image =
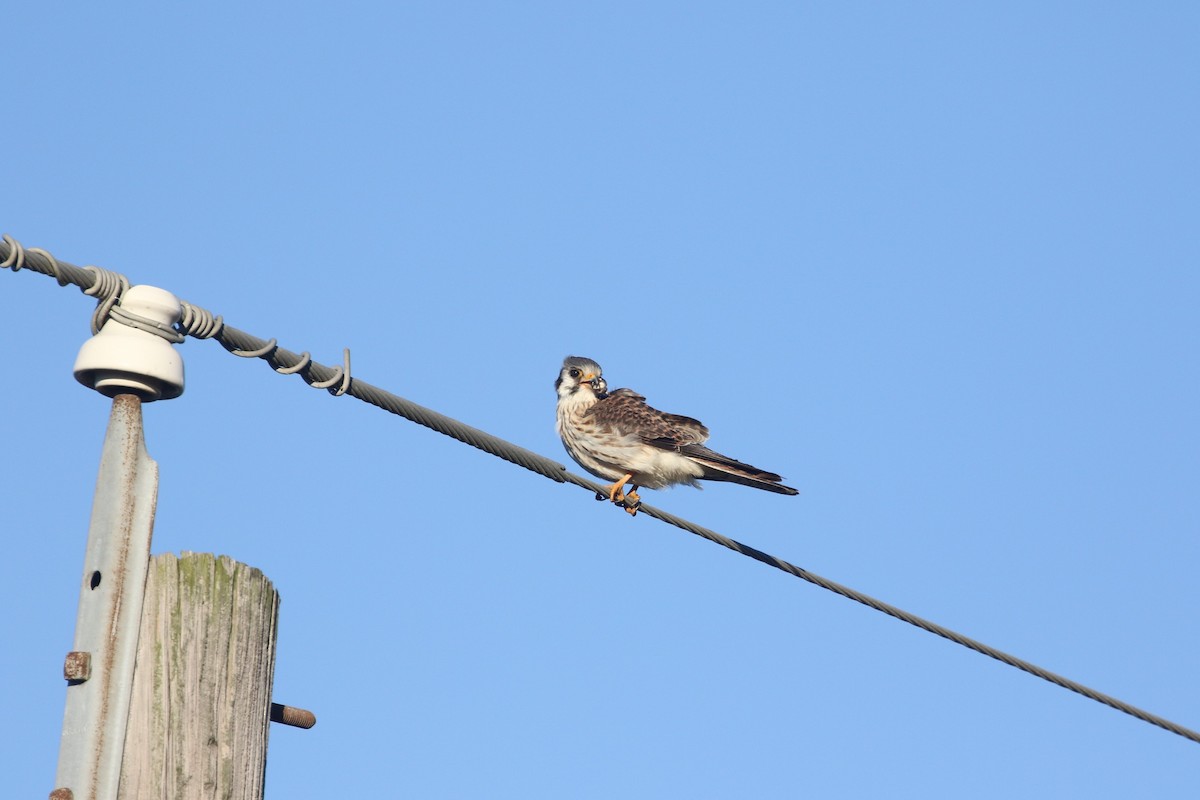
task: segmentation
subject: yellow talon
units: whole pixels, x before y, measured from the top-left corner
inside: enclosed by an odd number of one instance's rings
[[[624,501],[625,505],[625,509],[631,516],[635,516],[640,506],[640,497],[637,492],[637,488],[635,485],[625,497]]]
[[[622,490],[625,484],[629,482],[632,478],[632,473],[628,473],[610,487],[608,492],[610,501],[616,504],[620,504],[624,503],[626,498]],[[636,497],[636,486],[634,490],[631,494]]]

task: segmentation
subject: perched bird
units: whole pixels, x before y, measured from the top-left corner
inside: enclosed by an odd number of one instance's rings
[[[639,504],[638,487],[657,489],[680,483],[696,486],[698,480],[726,481],[787,495],[797,495],[797,490],[781,484],[782,477],[724,456],[702,445],[710,437],[706,426],[693,418],[662,412],[647,405],[644,397],[627,388],[608,392],[601,367],[590,359],[570,355],[564,361],[555,385],[558,397],[556,428],[569,455],[585,470],[612,483],[608,490],[609,499],[635,515]],[[623,494],[624,485],[631,484],[630,493]]]

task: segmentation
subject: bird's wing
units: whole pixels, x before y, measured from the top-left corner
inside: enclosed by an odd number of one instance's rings
[[[705,426],[694,418],[662,412],[647,405],[644,397],[629,389],[618,389],[597,402],[585,412],[599,426],[620,435],[636,436],[646,445],[660,449],[674,451],[700,465],[704,472],[702,479],[732,482],[786,495],[796,495],[798,490],[783,485],[781,476],[757,468],[716,452],[703,445],[709,434]]]
[[[617,389],[591,407],[586,413],[597,424],[619,434],[636,436],[647,444],[664,449],[678,450],[684,446],[701,444],[708,439],[708,430],[701,422],[689,417],[666,413],[653,408],[646,404],[645,397],[629,389]]]

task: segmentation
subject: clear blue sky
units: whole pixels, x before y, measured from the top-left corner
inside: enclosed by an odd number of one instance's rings
[[[455,3],[15,5],[5,11],[2,231],[76,264],[98,263],[223,314],[230,324],[332,363],[350,346],[357,376],[566,463],[553,429],[553,381],[563,355],[586,355],[658,407],[703,419],[718,450],[785,475],[796,499],[724,485],[646,494],[645,500],[1193,728],[1200,727],[1200,583],[1200,237],[1200,7],[1193,3]],[[315,730],[272,729],[267,791],[275,797],[733,798],[750,797],[1170,797],[1195,791],[1200,747],[659,523],[618,510],[350,399],[336,399],[202,341],[187,341],[185,396],[146,408],[148,446],[163,473],[154,550],[220,552],[265,570],[283,594],[275,699],[316,711]],[[0,429],[9,459],[0,491],[8,559],[0,590],[6,795],[37,798],[52,790],[80,570],[108,401],[74,383],[70,367],[87,334],[92,301],[37,274],[0,272],[0,347],[8,388]]]

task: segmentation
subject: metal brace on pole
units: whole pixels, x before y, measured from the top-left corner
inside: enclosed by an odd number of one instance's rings
[[[180,396],[184,386],[182,361],[171,345],[183,338],[173,327],[182,313],[179,301],[170,292],[150,286],[133,286],[101,306],[108,315],[95,335],[82,346],[73,371],[78,381],[114,400],[104,443],[85,555],[73,650],[65,657],[64,672],[68,687],[53,800],[117,800],[158,490],[158,467],[145,450],[141,403]]]
[[[67,655],[63,676],[69,681],[53,800],[115,800],[117,795],[158,488],[158,467],[145,450],[140,399],[133,394],[116,395],[103,447],[83,571],[73,651]]]

